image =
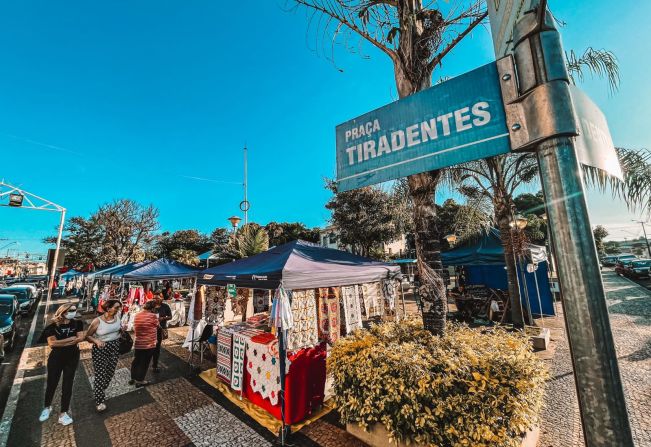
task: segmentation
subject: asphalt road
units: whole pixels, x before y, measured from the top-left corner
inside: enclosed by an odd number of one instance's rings
[[[0,408],[5,408],[6,404],[13,382],[21,356],[23,351],[33,318],[37,315],[42,318],[44,306],[41,306],[41,300],[36,302],[37,310],[33,315],[24,315],[19,317],[17,321],[17,332],[15,340],[15,345],[12,351],[5,350],[5,357],[0,366]]]

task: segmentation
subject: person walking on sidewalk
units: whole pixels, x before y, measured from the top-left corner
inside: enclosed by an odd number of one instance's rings
[[[153,372],[156,373],[160,372],[159,361],[162,340],[167,338],[167,322],[172,319],[172,311],[168,304],[163,302],[163,291],[157,291],[154,296],[155,308],[158,315],[160,326],[157,332],[157,341],[153,356]]]
[[[51,405],[59,380],[63,374],[61,402],[61,412],[58,422],[64,426],[71,424],[73,420],[68,413],[72,394],[74,378],[80,357],[78,343],[84,341],[83,322],[75,319],[77,311],[76,306],[72,304],[64,304],[58,308],[54,315],[53,322],[45,328],[42,337],[47,339],[48,345],[51,349],[47,362],[47,382],[45,396],[45,406],[40,415],[39,419],[42,423],[49,418],[51,411]]]
[[[134,319],[134,330],[135,334],[134,349],[134,356],[131,367],[131,377],[130,384],[136,383],[136,387],[141,387],[150,384],[144,380],[157,344],[157,333],[160,326],[155,307],[156,302],[152,300],[145,303],[142,311],[137,314]]]
[[[92,321],[86,334],[86,339],[93,343],[92,352],[92,360],[94,372],[94,380],[93,387],[95,400],[97,411],[101,412],[106,409],[105,400],[105,392],[114,375],[118,360],[119,354],[121,327],[121,322],[119,313],[122,306],[119,300],[108,300],[105,304],[106,312]]]

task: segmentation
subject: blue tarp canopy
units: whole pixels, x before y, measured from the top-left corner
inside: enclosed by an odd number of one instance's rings
[[[167,279],[191,277],[195,277],[199,271],[198,269],[176,261],[164,258],[154,261],[142,263],[129,271],[118,273],[125,281],[141,281]]]
[[[400,266],[376,261],[347,252],[323,247],[305,241],[297,240],[273,248],[263,253],[205,270],[198,275],[198,284],[219,285],[234,284],[240,287],[274,290],[282,284],[286,289],[303,289],[351,285],[376,281],[400,275]]]
[[[447,266],[453,266],[457,265],[464,266],[493,265],[505,265],[504,252],[500,236],[500,232],[495,228],[491,228],[486,232],[477,240],[473,240],[462,246],[441,254],[443,264]],[[547,257],[544,247],[530,244],[526,254],[529,260],[537,263],[546,261]]]
[[[493,228],[483,234],[480,239],[468,243],[456,249],[441,254],[444,266],[464,266],[466,273],[466,285],[483,285],[487,287],[506,290],[508,286],[507,274],[505,268],[504,249],[501,242],[499,230]],[[554,315],[555,311],[548,278],[545,247],[530,244],[527,248],[527,263],[532,263],[536,265],[536,272],[528,272],[523,265],[516,265],[521,298],[526,303],[527,296],[530,311],[535,315]]]
[[[60,277],[61,277],[67,280],[79,275],[83,274],[73,269],[70,270],[60,275]]]
[[[101,275],[101,279],[107,280],[114,279],[120,279],[124,273],[129,272],[151,261],[143,261],[145,262],[131,263],[118,265],[113,267],[109,269],[104,270]]]

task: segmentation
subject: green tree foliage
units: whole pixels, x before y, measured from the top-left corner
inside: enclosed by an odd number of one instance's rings
[[[263,252],[269,249],[269,236],[263,227],[255,223],[251,223],[241,227],[235,234],[231,236],[226,253],[228,257],[235,259],[246,258]]]
[[[609,255],[613,255],[621,253],[621,250],[618,243],[615,241],[606,241],[608,242],[604,242],[604,250],[605,254]]]
[[[526,193],[521,194],[515,197],[513,201],[517,213],[524,215],[534,214],[539,217],[545,214],[544,196],[542,190],[539,190],[536,194]]]
[[[278,246],[298,239],[310,242],[318,243],[320,235],[318,228],[307,228],[303,223],[297,222],[270,222],[264,227],[269,236],[269,246]]]
[[[394,240],[400,235],[392,207],[392,199],[390,194],[375,186],[337,193],[335,185],[330,181],[325,186],[334,193],[333,197],[329,200],[325,207],[332,212],[332,222],[338,231],[340,244],[351,246],[354,252],[366,256],[383,244]]]
[[[215,254],[219,255],[224,253],[227,249],[230,238],[230,234],[228,230],[222,227],[218,227],[211,233],[210,237],[211,245],[212,243],[211,249]]]
[[[211,238],[194,229],[188,230],[180,230],[173,233],[165,232],[158,237],[155,246],[156,257],[161,257],[170,258],[187,264],[196,265],[198,262],[198,255],[211,249],[213,245]]]
[[[605,251],[604,239],[609,235],[608,231],[601,225],[597,225],[593,230],[593,234],[598,254],[603,255]]]
[[[147,247],[155,241],[155,232],[159,229],[158,217],[159,211],[152,205],[144,206],[128,199],[122,199],[103,205],[87,219],[80,217],[72,217],[67,224],[61,246],[69,250],[70,255],[67,259],[67,264],[72,267],[84,268],[88,263],[93,263],[95,267],[102,267],[110,265],[144,260]],[[50,244],[56,239],[51,237],[44,240]]]

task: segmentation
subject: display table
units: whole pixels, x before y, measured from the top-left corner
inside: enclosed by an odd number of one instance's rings
[[[324,343],[315,347],[302,349],[288,355],[288,359],[291,363],[289,371],[285,378],[285,424],[291,424],[297,423],[305,419],[320,408],[323,404],[326,378],[326,345]],[[263,398],[261,394],[254,391],[251,385],[251,373],[245,368],[242,394],[249,400],[281,421],[281,414],[280,401],[274,406],[268,398]],[[245,358],[245,364],[249,360]]]

